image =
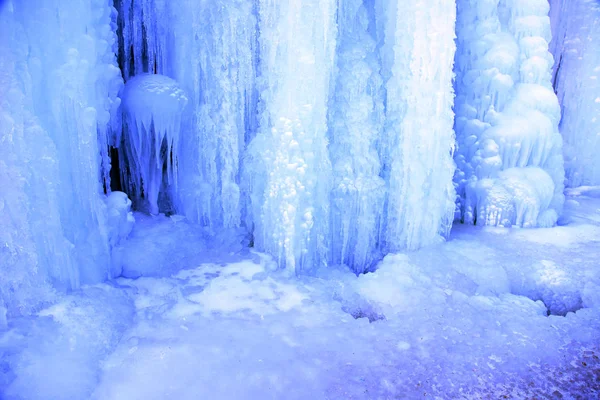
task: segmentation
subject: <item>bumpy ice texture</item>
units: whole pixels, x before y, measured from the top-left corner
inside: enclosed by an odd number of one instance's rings
[[[551,69],[553,61],[548,49],[550,26],[548,16],[549,6],[545,0],[522,1],[510,0],[459,0],[458,5],[457,34],[458,46],[456,58],[456,129],[458,148],[455,158],[458,168],[455,178],[459,198],[456,217],[464,222],[483,225],[535,227],[555,225],[563,205],[564,174],[562,152],[562,140],[558,130],[560,109],[551,85]]]

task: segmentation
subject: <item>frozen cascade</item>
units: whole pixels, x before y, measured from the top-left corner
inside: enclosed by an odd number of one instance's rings
[[[335,19],[337,2],[333,0],[284,1],[261,0],[259,4],[260,52],[261,57],[259,90],[264,107],[261,111],[258,132],[248,148],[247,180],[250,186],[251,206],[248,215],[248,226],[253,227],[255,248],[275,256],[280,265],[297,272],[306,271],[327,263],[330,179],[331,167],[327,150],[327,112],[330,78],[334,64],[336,29]]]
[[[386,200],[385,220],[382,226],[385,252],[417,248],[435,241],[450,230],[454,208],[455,193],[451,183],[454,169],[452,153],[454,147],[452,69],[454,53],[455,2],[445,0],[410,2],[394,0],[378,0],[378,15],[387,17],[380,26],[384,42],[382,49],[383,75],[386,82],[386,121],[380,150],[388,192]]]
[[[555,225],[564,201],[562,142],[558,129],[560,109],[551,85],[552,58],[548,50],[548,42],[550,38],[549,7],[547,0],[537,0],[525,2],[514,0],[459,0],[457,21],[458,47],[456,58],[456,126],[458,149],[455,157],[458,169],[455,178],[459,199],[457,218],[467,223],[508,226],[515,225],[527,227]]]
[[[600,163],[598,155],[600,149],[600,2],[591,0],[568,1],[562,0],[552,0],[551,5],[551,15],[555,36],[551,46],[555,59],[555,89],[563,108],[560,128],[564,141],[565,167],[568,187],[576,187],[582,185],[600,185]]]
[[[142,74],[130,79],[125,86],[123,94],[124,134],[123,141],[129,168],[128,174],[124,179],[128,184],[129,192],[140,205],[142,194],[150,213],[155,215],[159,212],[158,197],[162,186],[168,197],[172,186],[176,191],[177,185],[177,178],[181,117],[183,110],[187,103],[187,98],[184,93],[173,79],[157,74]],[[163,180],[163,169],[166,165],[166,175]]]
[[[1,240],[3,244],[1,254],[0,304],[5,303],[9,316],[30,312],[53,297],[53,287],[63,290],[77,288],[80,284],[99,282],[110,277],[110,247],[106,230],[106,208],[102,193],[102,178],[109,169],[106,143],[117,123],[111,115],[119,105],[117,94],[122,84],[115,57],[114,9],[108,0],[74,1],[67,8],[58,0],[39,0],[25,2],[9,1],[4,4],[0,18],[0,142],[0,180]]]
[[[383,83],[380,74],[381,64],[377,53],[374,8],[369,7],[361,0],[344,0],[339,3],[338,17],[339,31],[336,62],[337,73],[329,118],[330,141],[329,150],[333,172],[333,187],[331,193],[331,263],[352,266],[356,272],[362,272],[379,260],[378,253],[379,228],[385,192],[384,180],[380,177],[381,166],[377,147],[383,125]]]

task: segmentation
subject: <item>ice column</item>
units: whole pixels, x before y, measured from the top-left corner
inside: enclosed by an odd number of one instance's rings
[[[381,166],[377,147],[383,127],[383,83],[380,74],[381,65],[377,50],[374,7],[360,0],[343,0],[338,3],[338,42],[337,47],[335,88],[330,105],[329,123],[330,139],[329,150],[333,173],[333,185],[331,193],[331,263],[349,265],[357,272],[363,272],[379,259],[379,229],[385,192],[385,182],[380,176]]]
[[[570,1],[556,0],[551,3],[551,16],[556,37],[552,41],[555,59],[555,75],[554,86],[562,106],[562,119],[560,127],[564,142],[565,167],[568,186],[593,185],[600,185],[600,102],[600,2],[589,0]]]
[[[458,168],[455,178],[459,196],[457,218],[466,223],[507,226],[516,225],[525,227],[554,225],[562,209],[564,172],[562,154],[562,140],[558,132],[560,113],[558,102],[551,85],[552,58],[548,50],[548,42],[550,38],[549,7],[547,0],[459,0],[457,25],[458,47],[456,58],[456,125],[458,149],[455,159]]]
[[[253,227],[255,248],[274,255],[281,266],[298,273],[326,264],[329,214],[329,201],[331,169],[327,148],[327,108],[334,57],[336,31],[335,18],[337,0],[284,0],[280,1],[260,0],[259,7],[261,64],[259,88],[262,106],[259,131],[248,149],[246,170],[252,204],[248,217],[248,225]]]
[[[113,51],[114,33],[111,25],[115,14],[109,0],[71,1],[68,8],[59,0],[33,0],[27,2],[9,1],[4,4],[0,18],[0,44],[2,55],[0,63],[0,155],[0,176],[1,184],[0,202],[3,250],[0,259],[0,295],[10,315],[29,312],[51,297],[51,286],[63,289],[76,288],[83,283],[93,283],[109,278],[111,256],[106,231],[106,207],[103,200],[100,167],[105,149],[99,146],[109,134],[112,118],[111,113],[118,105],[117,93],[122,83]]]
[[[413,249],[433,242],[450,230],[453,215],[455,194],[452,182],[454,167],[452,156],[454,146],[452,69],[454,54],[455,1],[446,0],[417,1],[381,0],[377,3],[380,29],[383,42],[381,50],[386,92],[386,120],[380,150],[388,193],[386,198],[385,213],[386,221],[381,227],[382,231],[383,247],[386,252],[404,249]]]

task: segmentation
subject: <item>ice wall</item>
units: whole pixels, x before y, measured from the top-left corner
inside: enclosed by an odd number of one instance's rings
[[[37,0],[27,2],[9,1],[4,4],[0,16],[0,143],[0,234],[3,245],[0,256],[0,307],[7,307],[9,316],[29,312],[52,297],[52,288],[73,289],[81,284],[101,281],[109,277],[111,257],[106,230],[106,206],[103,200],[101,166],[108,170],[105,144],[112,131],[111,113],[118,105],[117,93],[122,83],[113,50],[115,36],[112,21],[114,10],[108,0],[72,1],[67,8],[58,0]]]
[[[383,248],[386,252],[417,248],[430,243],[449,232],[453,214],[455,193],[451,183],[454,166],[452,155],[454,146],[452,69],[454,56],[455,2],[446,0],[421,1],[413,2],[390,0],[381,0],[377,5],[383,44],[381,51],[383,63],[382,71],[386,84],[386,119],[380,146],[387,192],[382,230]]]
[[[600,110],[600,2],[592,0],[580,0],[576,1],[552,0],[550,15],[555,36],[551,44],[555,60],[554,71],[554,87],[562,106],[562,119],[560,128],[564,141],[565,168],[568,186],[574,187],[582,185],[600,185],[600,179]]]
[[[455,124],[458,148],[455,158],[458,169],[454,178],[459,196],[457,218],[464,222],[483,225],[551,226],[555,224],[563,204],[564,175],[561,137],[558,131],[560,109],[551,85],[551,71],[553,60],[548,50],[548,43],[550,39],[549,6],[547,0],[459,0],[457,22],[458,48],[456,58],[456,117]]]

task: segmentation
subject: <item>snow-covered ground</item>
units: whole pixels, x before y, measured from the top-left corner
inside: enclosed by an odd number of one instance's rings
[[[215,239],[179,217],[150,217],[136,214],[137,223],[121,255],[124,277],[108,283],[85,287],[32,317],[12,319],[0,333],[0,399],[308,399],[486,398],[599,398],[600,387],[600,187],[572,189],[567,195],[566,212],[559,227],[546,229],[511,229],[456,226],[448,242],[414,252],[387,256],[375,272],[357,277],[345,268],[330,268],[310,277],[298,277],[277,270],[270,257],[250,251],[245,236],[234,230]]]

